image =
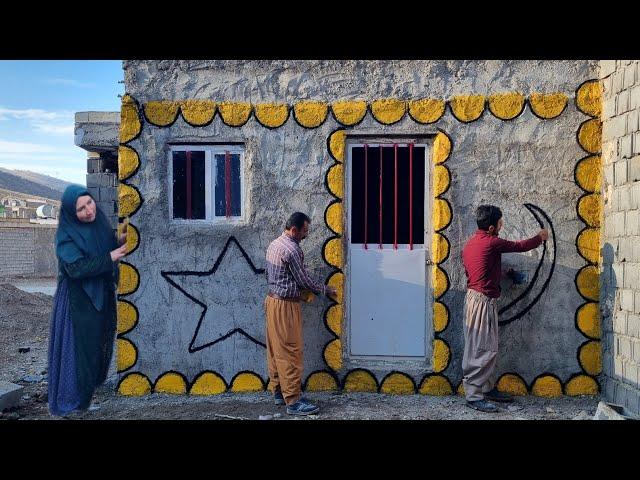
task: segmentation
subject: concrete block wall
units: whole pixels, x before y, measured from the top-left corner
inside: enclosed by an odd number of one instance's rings
[[[640,124],[640,61],[624,60],[606,60],[600,62],[600,76],[603,86],[603,145],[602,150],[603,174],[604,226],[602,234],[602,253],[601,302],[603,345],[603,391],[608,401],[623,405],[636,414],[640,414]]]

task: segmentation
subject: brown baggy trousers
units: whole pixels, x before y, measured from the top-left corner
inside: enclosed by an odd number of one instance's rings
[[[471,402],[485,398],[483,394],[493,389],[495,382],[494,373],[496,365],[498,346],[498,318],[497,299],[489,297],[479,292],[468,289],[465,300],[465,315],[464,334],[465,344],[462,363],[463,375],[463,383],[466,399]]]
[[[301,384],[303,368],[303,334],[300,302],[283,300],[267,296],[265,300],[267,359],[270,380],[268,388],[273,391],[279,386],[287,405],[295,403],[301,397]]]

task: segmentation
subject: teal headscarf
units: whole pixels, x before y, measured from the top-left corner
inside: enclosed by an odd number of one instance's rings
[[[85,186],[71,185],[64,190],[61,201],[61,209],[56,237],[56,253],[59,260],[66,263],[72,263],[82,258],[89,258],[99,256],[111,251],[116,248],[117,244],[114,233],[106,217],[96,204],[96,217],[92,223],[83,223],[77,218],[76,209],[76,203],[79,196],[90,195]],[[101,311],[104,303],[105,279],[103,275],[82,279],[82,287],[90,299],[96,310]]]

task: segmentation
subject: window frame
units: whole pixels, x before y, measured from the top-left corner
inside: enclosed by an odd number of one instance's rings
[[[220,143],[213,144],[209,143],[181,143],[168,145],[168,186],[169,190],[168,199],[168,210],[170,222],[177,224],[237,224],[246,223],[246,217],[245,162],[245,144],[229,143],[224,144]],[[175,218],[173,206],[173,152],[203,151],[205,155],[205,219],[197,219]],[[214,160],[214,155],[227,153],[238,154],[240,158],[240,205],[241,215],[230,217],[215,215],[215,190],[216,166]]]

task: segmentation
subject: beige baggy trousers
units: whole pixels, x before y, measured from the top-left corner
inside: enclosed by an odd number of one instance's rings
[[[498,318],[497,299],[489,297],[479,292],[468,289],[465,300],[464,338],[465,342],[462,365],[465,396],[468,401],[474,401],[483,399],[485,393],[493,389],[495,382],[494,373],[496,365],[498,346]]]

